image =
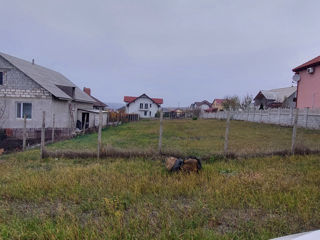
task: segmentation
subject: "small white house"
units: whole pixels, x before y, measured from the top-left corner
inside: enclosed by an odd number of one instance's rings
[[[124,101],[126,104],[126,108],[125,110],[127,114],[137,114],[142,118],[153,118],[160,109],[161,104],[163,104],[163,99],[161,98],[151,98],[145,94],[140,95],[142,96],[136,97],[126,96],[124,97]]]

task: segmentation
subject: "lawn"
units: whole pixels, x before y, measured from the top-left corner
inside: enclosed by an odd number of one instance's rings
[[[232,160],[212,159],[203,163],[203,170],[198,174],[168,173],[164,168],[162,159],[144,159],[140,158],[128,159],[62,159],[52,158],[39,160],[39,150],[35,150],[7,155],[0,157],[0,239],[236,239],[265,239],[320,228],[320,161],[318,155],[256,158]],[[212,120],[188,121],[166,121],[164,125],[164,146],[200,155],[206,152],[220,152],[223,144],[224,122]],[[269,148],[285,148],[290,146],[291,129],[267,125],[259,125],[242,122],[232,122],[230,134],[231,147],[242,151],[265,150],[256,140],[262,138]],[[117,147],[144,148],[156,148],[158,125],[153,120],[128,124],[103,131],[103,142]],[[52,149],[96,149],[96,133],[48,146]],[[317,147],[318,132],[298,130],[308,147]],[[253,146],[243,150],[248,144]]]

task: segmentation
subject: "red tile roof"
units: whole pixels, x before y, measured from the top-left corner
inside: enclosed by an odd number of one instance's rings
[[[320,56],[317,57],[297,67],[291,70],[294,72],[298,72],[305,69],[309,67],[314,67],[312,66],[320,65]]]
[[[216,100],[217,104],[222,104],[224,100],[225,99],[214,99],[213,103],[214,102],[215,102]]]
[[[141,97],[142,95],[138,97],[126,96],[124,96],[124,102],[129,103],[134,102],[136,99]],[[161,98],[150,98],[151,100],[157,104],[163,104],[163,99]]]

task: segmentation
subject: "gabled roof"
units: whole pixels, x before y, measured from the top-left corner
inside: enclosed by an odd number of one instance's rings
[[[298,72],[307,68],[312,67],[318,65],[320,65],[320,56],[317,57],[297,67],[291,70],[294,72]]]
[[[89,96],[82,91],[73,83],[63,75],[53,70],[46,68],[25,60],[5,54],[0,52],[0,56],[2,57],[10,63],[21,71],[26,75],[52,94],[54,96],[60,99],[81,101],[82,102],[89,102],[91,103],[95,101]],[[75,89],[74,97],[73,99],[67,94],[58,87],[59,86],[74,87]]]
[[[297,88],[298,87],[292,86],[294,87],[281,88],[269,90],[262,90],[258,93],[254,99],[254,100],[258,98],[259,96],[263,95],[266,99],[271,100],[278,102],[282,102],[286,99],[285,98],[289,97],[296,92]]]
[[[163,104],[163,99],[161,98],[151,98],[145,94],[140,95],[142,96],[136,97],[128,96],[124,96],[124,103],[125,101],[128,105],[129,104],[135,101],[136,99],[144,97],[148,98],[154,102],[155,103],[159,105]]]
[[[87,94],[94,100],[95,100],[95,104],[94,102],[93,107],[100,107],[105,108],[109,106],[98,99],[91,95],[91,89],[86,87],[85,88],[84,86],[83,91]]]
[[[198,107],[202,106],[203,105],[209,105],[207,106],[211,107],[211,104],[206,100],[201,101],[203,102],[195,102],[194,104]]]
[[[222,104],[225,99],[215,99],[214,98],[213,103],[216,102],[218,104]]]

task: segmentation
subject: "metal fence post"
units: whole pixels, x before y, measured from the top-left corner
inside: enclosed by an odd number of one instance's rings
[[[158,150],[159,154],[161,154],[162,148],[162,142],[163,126],[163,111],[161,108],[160,113],[160,120],[159,135]]]
[[[23,136],[23,151],[27,150],[26,149],[26,126],[27,120],[26,119],[26,115],[24,115],[24,121]]]
[[[52,142],[54,142],[55,138],[55,114],[53,114],[53,118],[52,129]]]
[[[295,116],[294,118],[293,129],[292,134],[292,138],[291,153],[294,154],[296,145],[296,134],[297,128],[298,118],[299,110],[300,109],[296,108]]]
[[[43,111],[42,126],[41,135],[41,139],[40,154],[40,158],[42,159],[44,158],[44,154],[45,140],[45,111]]]
[[[102,123],[102,112],[100,108],[99,115],[99,121],[98,136],[98,145],[97,154],[97,158],[100,159],[101,149],[101,139]]]
[[[224,149],[224,154],[226,155],[228,151],[228,139],[230,124],[230,111],[228,111],[227,114],[226,128],[225,132],[225,136]]]

